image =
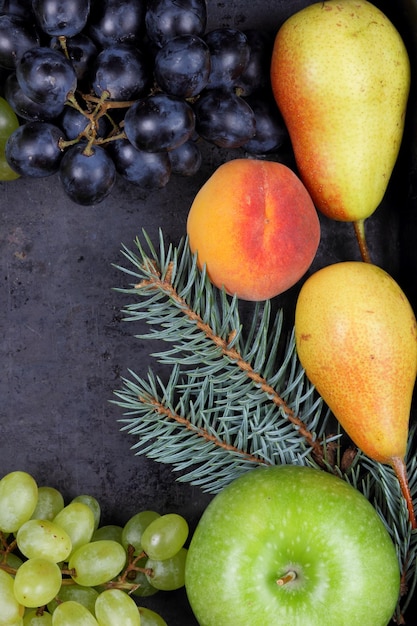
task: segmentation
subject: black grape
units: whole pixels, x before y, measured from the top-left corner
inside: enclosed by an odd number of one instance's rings
[[[229,149],[240,147],[255,135],[256,125],[254,112],[246,101],[234,93],[219,89],[213,89],[204,93],[196,103],[194,109],[196,117],[196,130],[199,135],[208,141],[220,147]]]
[[[83,33],[80,33],[70,38],[66,38],[65,44],[69,59],[71,62],[76,74],[78,82],[81,82],[88,78],[93,64],[98,54],[98,49],[93,40]],[[50,43],[50,47],[58,51],[62,51],[61,43],[57,37],[52,37]]]
[[[27,21],[32,21],[34,17],[32,9],[32,5],[30,1],[26,0],[0,0],[0,13],[3,13],[11,15],[16,15],[22,18]]]
[[[211,68],[208,83],[208,88],[233,88],[239,77],[244,71],[249,63],[250,55],[250,48],[245,34],[239,30],[232,28],[218,28],[207,33],[204,38],[209,48],[211,61]]]
[[[115,44],[102,50],[97,57],[95,66],[95,70],[92,79],[92,86],[95,92],[99,97],[105,91],[109,92],[109,97],[114,100],[123,101],[133,100],[139,97],[144,91],[149,82],[149,75],[143,54],[136,48],[127,44]]]
[[[90,5],[90,0],[32,0],[32,8],[38,23],[42,31],[51,36],[62,36],[71,37],[81,32],[85,26],[89,15]]]
[[[145,17],[146,30],[147,34],[151,41],[160,46],[164,45],[167,41],[179,35],[190,34],[200,36],[204,34],[207,22],[207,8],[205,0],[149,0],[147,4],[147,9]]]
[[[12,72],[7,78],[5,82],[4,89],[5,97],[12,108],[17,115],[27,121],[51,121],[61,114],[63,108],[61,103],[57,104],[53,102],[38,103],[29,98],[22,90],[17,80],[16,73]]]
[[[185,176],[193,176],[198,172],[202,164],[202,154],[196,141],[191,139],[176,148],[168,152],[171,163],[172,173],[175,174]]]
[[[59,172],[59,176],[65,192],[75,203],[86,206],[101,202],[106,197],[110,194],[116,179],[116,168],[111,158],[103,148],[97,145],[92,146],[90,151],[86,151],[86,145],[83,141],[67,149],[61,161]]]
[[[252,94],[245,99],[253,111],[255,116],[256,126],[256,134],[241,147],[252,154],[265,154],[269,152],[274,151],[281,147],[288,138],[288,133],[282,117],[272,96],[269,91],[265,91]]]
[[[23,54],[28,50],[40,45],[40,37],[37,31],[31,23],[16,15],[0,14],[0,66],[6,69],[15,70],[17,63]]]
[[[180,35],[168,41],[158,51],[155,57],[154,68],[155,79],[162,90],[169,94],[184,98],[190,98],[199,94],[207,84],[210,71],[210,54],[207,44],[199,37],[195,35]]]
[[[126,138],[113,141],[108,145],[117,170],[120,175],[130,182],[144,189],[159,189],[164,187],[169,182],[171,173],[171,162],[167,152],[150,152],[136,149]]]
[[[49,103],[64,106],[69,94],[75,91],[77,85],[77,81],[75,71],[71,63],[62,53],[47,47],[42,46],[28,50],[23,54],[16,66],[16,75],[20,86],[25,94],[31,99],[40,103]]]
[[[139,43],[141,36],[141,32],[144,21],[146,6],[146,0],[99,0],[92,5],[88,27],[88,33],[94,41],[102,47],[104,47],[118,43],[128,43],[135,45]]]
[[[273,35],[269,32],[252,29],[244,31],[250,50],[250,54],[249,61],[244,71],[238,78],[235,84],[239,89],[239,95],[246,96],[261,89],[267,88],[270,84],[270,68],[272,52],[274,40]]]
[[[59,141],[63,136],[62,130],[53,124],[35,121],[25,123],[12,133],[7,142],[5,152],[7,161],[12,169],[22,176],[35,177],[45,177],[54,173],[58,170],[63,153],[59,145]]]
[[[156,94],[137,100],[128,110],[124,119],[124,130],[129,141],[138,149],[158,152],[167,149],[172,149],[189,139],[194,131],[195,119],[193,110],[184,100],[165,94]]]

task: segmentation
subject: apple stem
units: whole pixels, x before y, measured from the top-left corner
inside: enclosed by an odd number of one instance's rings
[[[297,575],[296,574],[293,570],[291,570],[288,572],[276,581],[277,585],[282,586],[291,582],[296,579]]]
[[[360,253],[362,258],[362,262],[371,263],[371,260],[366,240],[364,221],[365,220],[361,219],[353,222],[356,238],[359,245]]]
[[[399,482],[401,491],[405,499],[409,516],[409,520],[411,524],[412,529],[417,529],[417,522],[412,498],[409,487],[406,464],[403,458],[397,457],[393,457],[390,461]]]

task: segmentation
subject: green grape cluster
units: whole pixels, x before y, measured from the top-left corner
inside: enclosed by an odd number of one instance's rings
[[[171,591],[183,587],[189,528],[185,518],[175,513],[162,514],[151,510],[141,510],[130,518],[124,526],[100,524],[101,508],[97,499],[89,495],[79,495],[66,505],[60,491],[51,486],[39,486],[33,476],[23,471],[12,471],[0,479],[0,626],[93,626],[166,626],[165,620],[157,613],[144,606],[139,606],[140,599],[154,594],[161,590]]]

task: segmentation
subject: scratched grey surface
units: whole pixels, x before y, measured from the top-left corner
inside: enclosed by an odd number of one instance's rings
[[[120,310],[128,301],[113,288],[127,286],[128,278],[111,265],[124,262],[120,251],[122,243],[133,249],[133,240],[144,227],[155,242],[161,225],[168,240],[176,244],[184,234],[188,208],[201,185],[225,158],[225,154],[208,145],[204,149],[204,168],[192,179],[173,178],[163,190],[147,193],[119,180],[110,197],[97,206],[85,208],[72,203],[62,192],[57,176],[39,180],[20,180],[0,184],[0,475],[19,468],[31,472],[40,484],[50,484],[60,489],[67,499],[84,492],[97,496],[103,508],[103,523],[123,523],[140,508],[156,508],[162,512],[174,511],[185,514],[193,528],[210,498],[188,484],[177,483],[169,468],[134,455],[129,447],[135,442],[119,431],[122,411],[109,402],[129,368],[143,375],[150,366],[157,367],[149,355],[155,345],[132,337],[143,328],[122,322]],[[416,187],[414,143],[414,119],[410,116],[403,151],[383,204],[367,223],[367,234],[373,259],[396,277],[416,305]],[[209,27],[233,25],[239,28],[267,28],[275,31],[284,19],[309,1],[250,1],[208,2]],[[351,225],[322,220],[322,240],[312,270],[339,260],[359,258]],[[147,602],[163,615],[170,626],[195,624],[183,592],[159,595]],[[414,36],[417,10],[415,1],[396,2],[394,9],[387,3],[378,3],[398,26],[410,48],[413,64],[417,51]],[[277,302],[287,308],[290,317],[298,285]]]

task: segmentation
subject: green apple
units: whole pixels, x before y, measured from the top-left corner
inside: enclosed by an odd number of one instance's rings
[[[383,523],[373,507],[363,495],[340,478],[320,470],[298,466],[273,466],[253,470],[234,481],[213,498],[201,517],[191,541],[186,562],[185,585],[191,607],[200,626],[387,626],[394,612],[400,591],[400,568],[394,545]]]

